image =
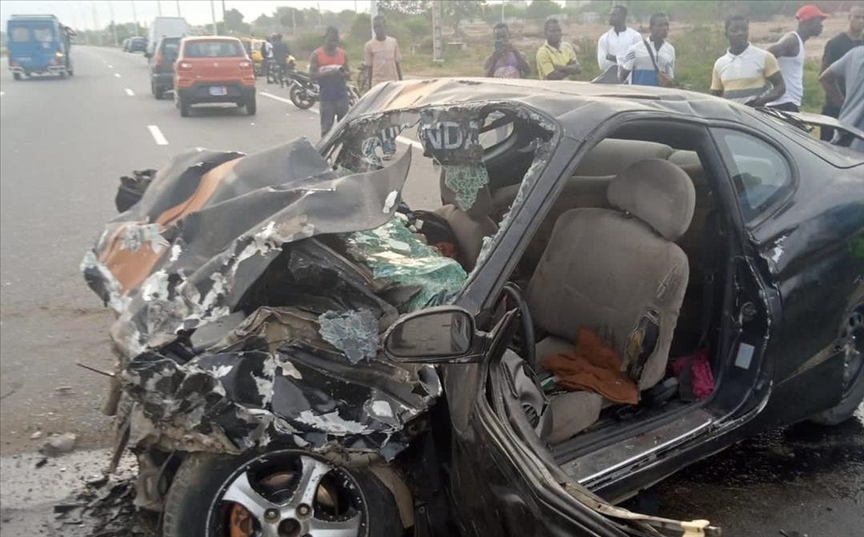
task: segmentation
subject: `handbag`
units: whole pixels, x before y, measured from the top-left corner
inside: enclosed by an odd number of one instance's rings
[[[669,88],[676,87],[677,83],[671,78],[664,74],[660,71],[658,66],[657,61],[647,40],[643,38],[643,42],[648,52],[655,70],[658,80],[659,86]],[[659,51],[657,53],[659,56]]]

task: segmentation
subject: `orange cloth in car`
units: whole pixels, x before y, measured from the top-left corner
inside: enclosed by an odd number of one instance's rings
[[[638,387],[623,371],[623,361],[616,351],[604,342],[591,329],[579,328],[576,346],[573,353],[561,353],[544,358],[542,362],[543,367],[555,374],[558,385],[572,391],[581,390],[595,392],[614,402],[634,405],[638,403]]]

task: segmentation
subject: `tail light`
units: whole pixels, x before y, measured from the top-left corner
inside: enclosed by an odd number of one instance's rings
[[[163,56],[161,52],[162,51],[158,52],[157,53],[154,60],[156,67],[160,67],[161,69],[163,62]]]
[[[244,60],[239,63],[239,68],[245,70],[253,70],[254,66],[252,62]]]
[[[180,71],[191,71],[193,67],[191,63],[185,62],[179,62],[177,65],[177,70]]]

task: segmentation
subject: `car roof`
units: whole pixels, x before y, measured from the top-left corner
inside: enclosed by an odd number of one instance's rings
[[[492,78],[440,78],[384,83],[371,92],[370,98],[364,98],[352,112],[353,117],[370,114],[431,106],[451,106],[458,103],[468,106],[489,104],[494,102],[521,103],[554,118],[565,127],[597,121],[628,111],[660,111],[689,118],[720,119],[751,123],[758,113],[736,103],[710,95],[682,90],[643,86],[600,84],[582,82]]]
[[[193,42],[198,41],[218,41],[239,42],[240,40],[234,37],[224,36],[188,36],[181,38],[185,41]]]

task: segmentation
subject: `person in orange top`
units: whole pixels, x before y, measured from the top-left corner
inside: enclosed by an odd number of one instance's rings
[[[350,71],[346,52],[339,45],[339,30],[333,26],[326,28],[324,45],[313,52],[310,58],[310,75],[319,85],[320,101],[319,105],[321,132],[322,137],[332,128],[336,120],[340,120],[347,114],[349,107],[349,96],[347,81],[350,75]]]

